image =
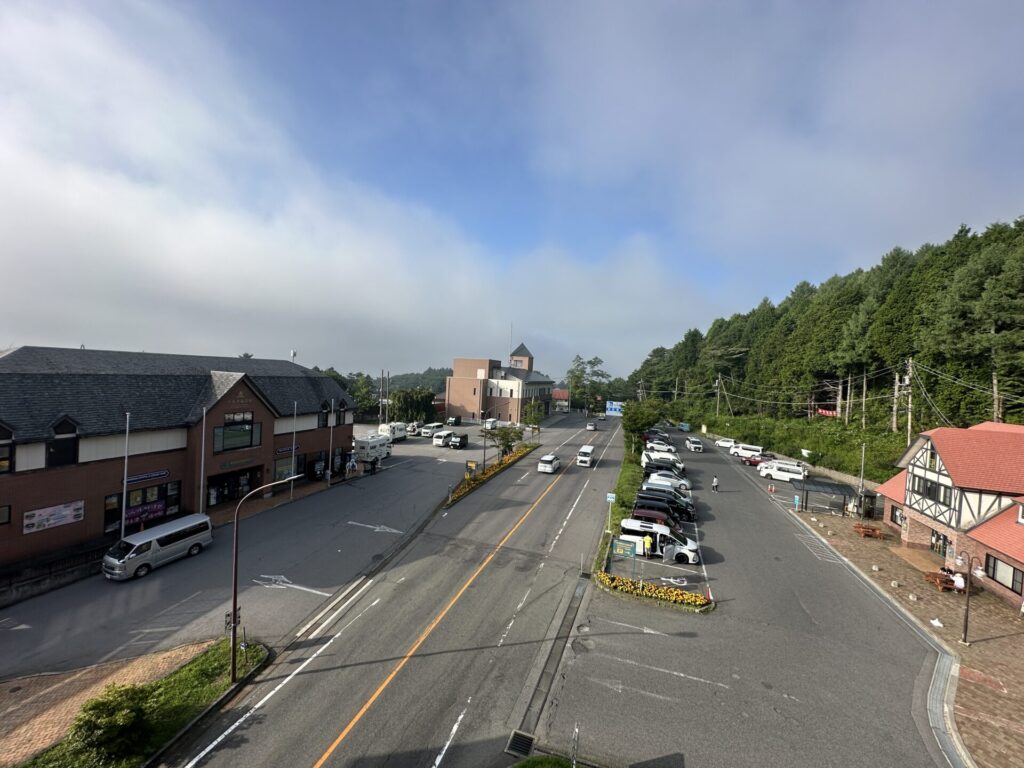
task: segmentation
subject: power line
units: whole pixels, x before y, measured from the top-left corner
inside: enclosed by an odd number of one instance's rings
[[[953,424],[935,404],[932,399],[919,376],[915,372],[914,379],[920,387],[926,400],[937,415],[949,426],[954,426]]]
[[[962,380],[949,374],[944,373],[930,368],[922,364],[918,363],[919,366],[932,374],[948,380],[961,386],[991,395],[991,390],[986,387],[981,387]],[[1000,395],[1002,400],[1018,403],[1024,403],[1024,398],[1011,397],[1004,395]]]

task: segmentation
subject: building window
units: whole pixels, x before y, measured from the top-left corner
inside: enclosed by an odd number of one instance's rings
[[[951,506],[952,502],[952,487],[935,482],[919,476],[914,476],[912,486],[913,492],[930,500],[935,501],[945,506]]]
[[[120,530],[121,518],[122,511],[121,506],[121,501],[122,495],[119,493],[104,497],[104,533],[111,533]]]
[[[13,471],[13,445],[9,444],[0,444],[0,474],[8,473]]]
[[[944,535],[936,531],[932,530],[931,535],[930,550],[941,556],[945,557],[948,548],[950,544],[950,540]]]
[[[0,506],[0,525],[5,525],[10,523],[11,517],[11,505]]]
[[[72,465],[77,463],[77,459],[78,439],[76,434],[71,436],[59,436],[47,442],[46,449],[46,467],[54,467]]]
[[[890,509],[890,521],[897,525],[902,526],[903,522],[903,512],[901,508],[893,504]]]
[[[318,413],[318,428],[323,428],[328,426],[328,422],[329,410],[325,410]]]
[[[473,393],[471,393],[475,396],[477,393],[477,389],[475,386],[473,389]]]
[[[994,557],[987,553],[985,565],[986,574],[994,581],[1018,594],[1024,594],[1024,572]]]
[[[213,451],[216,453],[259,446],[261,442],[261,423],[253,422],[253,412],[240,412],[225,415],[225,427],[215,427],[213,431],[214,446]]]

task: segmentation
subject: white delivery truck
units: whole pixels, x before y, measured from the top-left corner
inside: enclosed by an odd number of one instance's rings
[[[391,455],[391,448],[390,437],[378,434],[369,434],[364,437],[354,437],[353,442],[353,454],[357,461],[372,462],[375,458],[378,462]]]
[[[392,443],[407,439],[407,428],[405,423],[397,422],[393,422],[388,424],[381,424],[378,428],[378,433],[390,438]]]

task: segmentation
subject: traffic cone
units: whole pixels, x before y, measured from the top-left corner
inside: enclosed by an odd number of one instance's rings
[[[773,483],[769,483],[768,488],[768,492],[772,494],[776,493],[775,492],[775,487]]]

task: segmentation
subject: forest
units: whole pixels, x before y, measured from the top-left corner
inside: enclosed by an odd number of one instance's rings
[[[979,234],[963,226],[945,243],[921,245],[915,252],[895,247],[874,268],[834,276],[817,286],[801,281],[778,306],[765,299],[749,312],[713,320],[706,333],[690,328],[673,348],[656,347],[628,380],[638,398],[673,403],[672,413],[694,422],[727,419],[763,425],[769,420],[830,422],[824,430],[856,441],[858,458],[861,440],[854,433],[915,433],[943,425],[964,427],[985,420],[1024,422],[1024,217],[1011,224],[995,223]]]

